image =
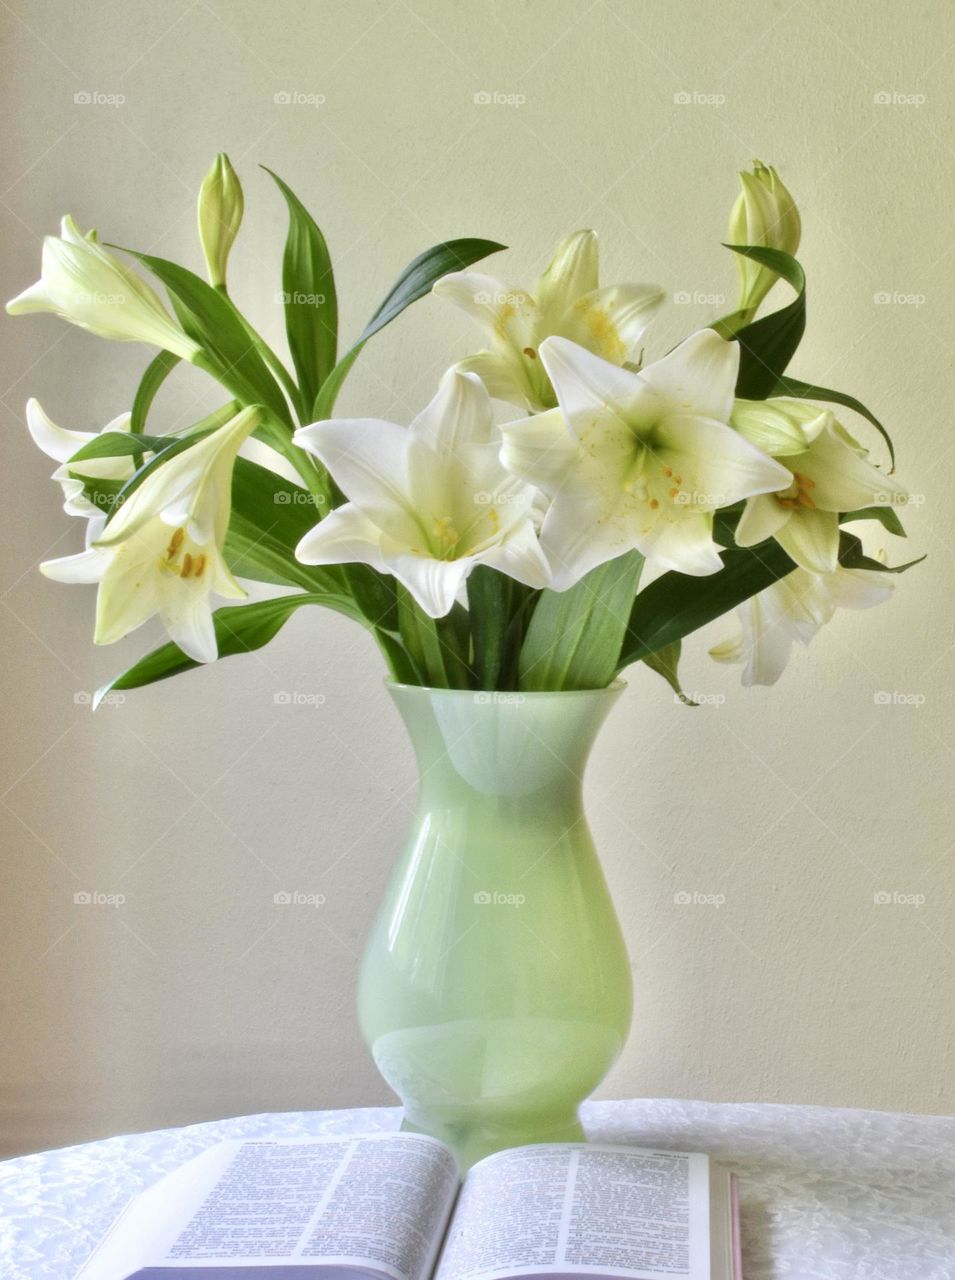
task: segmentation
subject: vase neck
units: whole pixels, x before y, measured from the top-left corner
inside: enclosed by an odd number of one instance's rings
[[[565,799],[579,798],[583,775],[594,739],[623,686],[619,684],[603,690],[527,694],[429,689],[403,685],[389,685],[414,747],[421,777],[421,800],[446,795],[450,787],[463,796],[516,797],[551,791]]]

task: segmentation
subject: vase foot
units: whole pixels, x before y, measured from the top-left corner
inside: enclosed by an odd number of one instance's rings
[[[550,1117],[529,1118],[524,1124],[500,1128],[478,1122],[466,1123],[417,1122],[405,1115],[400,1126],[403,1132],[419,1133],[436,1138],[452,1149],[462,1172],[485,1157],[497,1151],[527,1145],[546,1143],[585,1142],[586,1138],[579,1120],[574,1116],[562,1122]]]

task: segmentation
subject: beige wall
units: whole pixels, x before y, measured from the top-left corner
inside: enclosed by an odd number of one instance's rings
[[[923,499],[893,557],[930,553],[881,612],[840,617],[772,690],[742,692],[735,672],[709,663],[704,636],[688,645],[685,686],[726,699],[693,712],[677,707],[651,673],[638,671],[601,741],[589,777],[589,808],[634,959],[635,1032],[602,1093],[807,1102],[935,1112],[953,1109],[952,602],[953,110],[955,15],[950,4],[808,0],[774,5],[562,0],[489,3],[253,0],[17,0],[2,13],[6,142],[0,208],[6,296],[35,279],[41,237],[66,209],[110,239],[200,265],[193,229],[194,192],[216,149],[228,150],[246,182],[247,220],[233,269],[239,296],[276,340],[283,209],[257,161],[285,175],[321,220],[335,254],[346,334],[354,335],[400,266],[428,243],[465,233],[496,237],[513,246],[499,270],[529,284],[561,233],[589,224],[601,232],[605,280],[651,278],[675,295],[728,295],[736,288],[731,256],[719,247],[737,170],[755,156],[779,165],[803,206],[812,321],[794,371],[863,394],[895,429],[904,479]],[[93,717],[77,699],[144,650],[155,630],[105,651],[90,645],[93,592],[42,580],[35,561],[77,547],[80,529],[66,518],[21,419],[31,393],[63,424],[91,429],[128,407],[145,351],[104,345],[47,317],[9,322],[4,331],[3,677],[8,730],[2,760],[0,1127],[6,1152],[231,1113],[385,1102],[353,1014],[356,959],[413,798],[412,764],[370,644],[345,622],[312,610],[262,654],[139,693]],[[427,301],[378,339],[341,402],[343,409],[404,417],[429,395],[439,371],[475,339],[463,318]],[[655,338],[657,351],[713,313],[702,300],[669,307]],[[185,377],[162,400],[170,426],[207,392]],[[325,908],[276,909],[271,896],[283,887],[326,894]],[[126,895],[122,908],[73,906],[82,889]],[[281,690],[325,695],[321,707],[275,705]],[[723,895],[722,907],[676,904],[679,892]],[[920,896],[921,906],[873,902],[882,893]],[[518,95],[518,105],[474,103],[476,94]],[[876,691],[920,697],[880,706]],[[321,102],[276,104],[280,92]]]

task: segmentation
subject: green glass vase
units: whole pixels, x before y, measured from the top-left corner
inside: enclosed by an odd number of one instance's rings
[[[359,987],[360,1024],[379,1071],[404,1103],[404,1128],[433,1135],[450,1144],[465,1167],[492,1151],[524,1143],[582,1139],[577,1108],[609,1071],[627,1037],[632,1013],[631,973],[622,935],[584,815],[581,779],[594,738],[623,685],[601,690],[519,694],[389,686],[416,752],[421,785],[412,830],[392,876],[363,958]]]

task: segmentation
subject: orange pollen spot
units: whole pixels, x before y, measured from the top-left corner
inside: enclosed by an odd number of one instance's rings
[[[816,487],[816,482],[808,477],[799,473],[794,473],[798,486],[802,489],[808,489],[810,490]]]
[[[815,509],[815,503],[805,490],[800,489],[796,502],[800,505],[809,509]]]
[[[683,481],[683,477],[679,475],[675,475],[674,480],[675,484],[680,485]]]
[[[192,557],[187,551],[183,558],[183,564],[179,575],[183,578],[189,577],[192,569]]]
[[[663,466],[663,474],[666,478],[670,478],[673,474],[672,469],[668,466]]]
[[[659,508],[659,502],[656,498],[650,499],[649,505],[652,510],[655,510]]]
[[[674,487],[669,490],[669,497],[675,498],[679,492],[679,489],[676,487]]]
[[[537,359],[537,353],[534,348],[530,347],[523,348],[523,354],[530,359]]]
[[[786,508],[792,509],[799,505],[797,498],[777,497],[779,504]]]

